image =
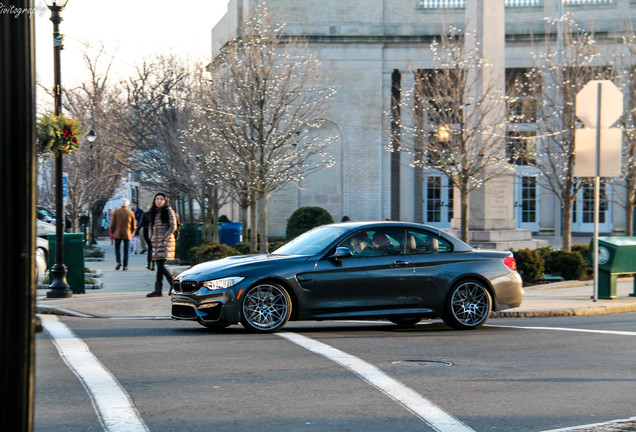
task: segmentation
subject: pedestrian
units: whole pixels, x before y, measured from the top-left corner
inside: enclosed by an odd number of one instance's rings
[[[107,223],[109,228],[109,234],[111,242],[111,245],[115,244],[114,243],[114,239],[112,231],[110,228],[110,226],[112,219],[112,209],[108,209],[107,218]]]
[[[153,249],[149,231],[150,228],[151,212],[152,205],[150,205],[147,211],[144,212],[139,224],[138,225],[135,234],[137,236],[144,239],[147,246],[147,269],[154,271],[155,269],[155,264],[152,258]],[[145,253],[143,249],[141,253]]]
[[[140,207],[139,209],[137,203],[133,203],[131,206],[131,209],[135,215],[135,216],[137,227],[140,225],[144,212]],[[134,236],[138,237],[141,248],[140,254],[141,254],[145,253],[147,249],[146,244],[146,242],[143,236],[138,236],[137,234]],[[135,250],[137,250],[136,243],[135,245]]]
[[[120,248],[123,241],[123,270],[128,270],[128,260],[129,244],[136,227],[136,223],[134,215],[132,211],[127,208],[130,203],[129,199],[123,198],[121,201],[121,207],[114,211],[112,214],[110,226],[110,230],[114,239],[115,247],[115,253],[117,264],[115,269],[118,270],[121,268],[121,259]]]
[[[146,295],[149,297],[162,296],[162,281],[164,276],[170,285],[169,291],[171,294],[174,278],[166,268],[165,265],[166,260],[174,259],[176,246],[175,234],[177,227],[177,218],[174,210],[170,207],[167,199],[165,193],[157,193],[154,198],[150,211],[150,240],[153,247],[152,258],[156,264],[156,279],[154,291]]]

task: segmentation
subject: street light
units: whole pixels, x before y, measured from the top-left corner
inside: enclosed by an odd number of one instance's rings
[[[47,293],[47,298],[67,298],[73,296],[66,279],[67,268],[64,264],[63,238],[65,217],[63,206],[63,157],[62,152],[57,152],[55,159],[55,179],[56,189],[55,193],[56,201],[56,254],[55,263],[51,269],[51,273],[53,277],[52,282]],[[50,19],[53,23],[54,75],[54,112],[55,116],[60,116],[62,109],[62,98],[60,52],[63,48],[63,36],[59,31],[59,25],[63,19],[60,14],[66,5],[68,0],[44,0],[51,13]]]

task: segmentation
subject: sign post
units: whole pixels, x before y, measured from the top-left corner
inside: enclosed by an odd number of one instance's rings
[[[578,129],[575,133],[575,168],[577,177],[594,177],[594,220],[593,265],[594,276],[593,291],[593,301],[597,302],[598,284],[598,247],[599,225],[600,189],[600,177],[620,177],[621,167],[622,135],[620,130],[611,127],[623,113],[623,96],[619,89],[609,80],[592,80],[587,83],[576,96],[576,116],[590,129]]]

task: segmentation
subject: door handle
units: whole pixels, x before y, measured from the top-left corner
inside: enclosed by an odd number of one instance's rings
[[[408,266],[409,264],[409,262],[401,260],[396,260],[398,261],[394,261],[391,265],[393,267],[401,267]]]

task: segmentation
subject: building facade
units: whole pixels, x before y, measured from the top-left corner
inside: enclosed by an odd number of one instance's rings
[[[271,236],[283,236],[288,217],[300,206],[318,206],[326,208],[337,221],[345,214],[353,220],[381,220],[386,218],[427,223],[445,229],[456,228],[452,222],[457,219],[457,197],[445,176],[432,169],[415,170],[408,152],[391,152],[391,108],[397,82],[400,92],[408,93],[415,87],[416,71],[430,69],[433,63],[430,43],[451,25],[464,28],[466,0],[323,0],[316,2],[297,0],[269,0],[267,10],[286,24],[286,34],[305,38],[320,60],[323,74],[335,86],[336,92],[329,111],[332,131],[341,139],[328,150],[336,161],[334,166],[311,175],[296,185],[290,185],[270,198],[269,227]],[[570,12],[579,26],[594,31],[604,49],[610,50],[618,46],[626,28],[636,26],[636,0],[491,0],[505,2],[505,46],[502,53],[507,75],[533,66],[532,52],[547,47],[537,46],[537,40],[545,41],[546,18],[556,19]],[[551,192],[541,186],[538,170],[520,159],[512,162],[515,166],[507,205],[511,206],[517,229],[530,231],[536,235],[560,236],[560,205]],[[230,0],[228,12],[212,31],[213,57],[228,40],[238,36],[241,24],[261,0]],[[626,192],[604,185],[606,198],[601,207],[600,228],[601,233],[622,233],[625,229],[625,212],[620,206],[620,194]],[[593,192],[586,185],[578,195],[573,214],[573,233],[591,233],[593,229]],[[515,126],[515,132],[507,135],[510,147],[520,140],[526,142],[536,140],[536,150],[543,151],[536,124],[529,120],[524,124]],[[471,201],[471,212],[481,204]]]

